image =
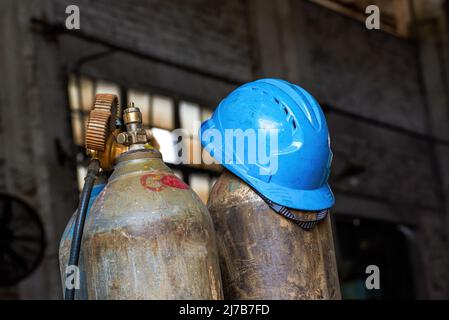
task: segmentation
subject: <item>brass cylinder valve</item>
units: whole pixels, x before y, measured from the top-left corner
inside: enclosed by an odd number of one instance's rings
[[[132,146],[133,149],[138,148],[143,148],[146,144],[151,142],[154,138],[150,129],[146,129],[142,128],[142,116],[140,111],[132,102],[123,112],[123,119],[126,126],[126,132],[122,132],[116,136],[116,140],[118,143],[127,146]]]
[[[88,120],[86,134],[85,144],[88,155],[99,160],[101,168],[107,171],[112,169],[116,158],[121,154],[129,150],[154,148],[159,150],[159,146],[150,129],[146,129],[142,128],[142,116],[140,110],[132,103],[124,110],[122,115],[118,113],[118,99],[116,95],[110,94],[96,94],[95,101]],[[122,117],[123,121],[126,126],[126,132],[115,126],[117,117]]]

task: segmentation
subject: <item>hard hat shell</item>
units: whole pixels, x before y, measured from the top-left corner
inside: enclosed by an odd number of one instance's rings
[[[218,106],[211,118],[202,123],[200,134],[202,144],[206,150],[226,168],[242,179],[268,199],[280,205],[294,209],[315,211],[329,208],[334,205],[335,200],[327,181],[329,175],[332,158],[329,135],[325,117],[317,101],[301,87],[279,79],[261,79],[241,86],[228,95]],[[229,129],[234,130],[239,129],[243,131],[250,129],[277,129],[277,146],[269,140],[266,144],[266,150],[259,150],[261,143],[257,144],[255,152],[270,151],[272,157],[277,157],[277,166],[275,170],[258,159],[252,164],[249,160],[248,148],[244,148],[244,160],[236,151],[235,147],[226,148],[225,133]],[[208,134],[209,129],[217,129],[221,134],[223,141],[217,141]],[[225,159],[236,159],[233,161],[225,161]]]

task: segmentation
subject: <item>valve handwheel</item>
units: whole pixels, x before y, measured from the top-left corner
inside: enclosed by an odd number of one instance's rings
[[[115,129],[115,123],[117,115],[117,111],[118,99],[116,95],[110,94],[96,94],[94,105],[89,117],[87,125],[85,144],[87,149],[99,152],[104,152],[109,134]]]

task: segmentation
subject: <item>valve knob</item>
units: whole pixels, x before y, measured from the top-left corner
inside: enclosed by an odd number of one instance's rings
[[[86,149],[99,152],[105,151],[107,141],[110,134],[115,128],[115,123],[117,112],[118,99],[116,95],[110,94],[96,94],[94,105],[89,117],[87,125],[85,143]]]

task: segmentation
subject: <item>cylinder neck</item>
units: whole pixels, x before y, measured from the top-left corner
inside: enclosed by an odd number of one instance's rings
[[[109,180],[111,181],[122,175],[148,171],[171,172],[170,168],[163,163],[161,153],[154,149],[144,150],[131,150],[121,155],[117,158],[116,165],[114,171]]]
[[[162,160],[162,156],[160,152],[158,150],[154,149],[141,149],[137,150],[131,150],[124,153],[119,156],[116,161],[116,165],[126,161],[136,160],[147,159],[158,159]]]

